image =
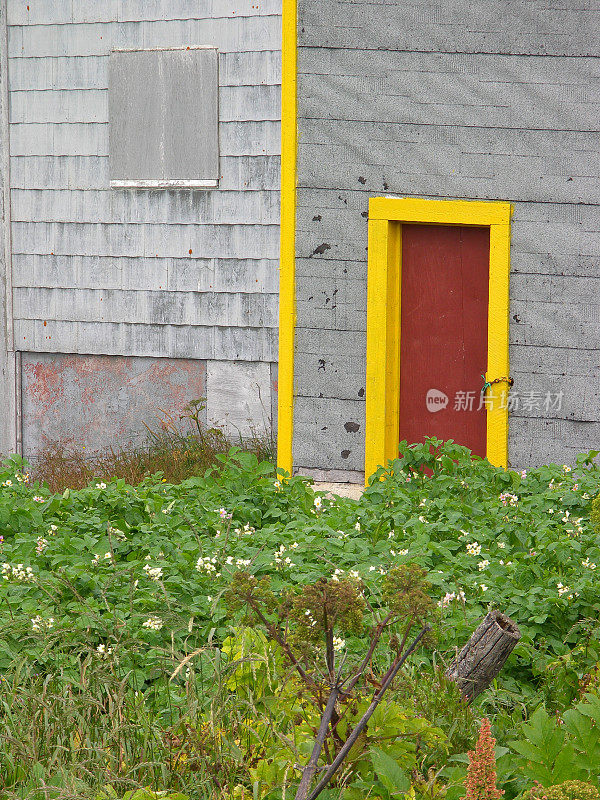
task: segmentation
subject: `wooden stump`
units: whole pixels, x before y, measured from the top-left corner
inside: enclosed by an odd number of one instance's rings
[[[446,676],[456,682],[462,694],[469,703],[488,687],[501,670],[506,660],[521,637],[520,629],[509,617],[498,611],[490,611],[446,671]]]

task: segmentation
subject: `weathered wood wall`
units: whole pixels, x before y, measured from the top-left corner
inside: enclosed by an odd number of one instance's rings
[[[566,3],[555,0],[490,0],[484,3],[430,0],[299,0],[299,119],[297,273],[298,308],[294,460],[299,469],[336,470],[337,476],[360,479],[363,466],[366,329],[366,263],[368,198],[376,194],[513,201],[510,345],[511,370],[518,392],[564,392],[561,410],[518,409],[510,416],[509,449],[511,464],[526,466],[549,461],[567,461],[600,442],[600,203],[599,82],[600,5],[594,0]]]
[[[206,389],[214,418],[222,419],[232,401],[231,392],[221,392],[219,372],[209,364],[226,362],[239,373],[238,394],[257,393],[248,387],[248,363],[271,415],[271,366],[276,359],[277,285],[279,200],[281,0],[101,0],[37,0],[7,0],[10,112],[12,271],[15,340],[17,349],[31,353],[68,353],[191,359],[208,361]],[[219,49],[220,188],[206,191],[137,191],[109,189],[108,165],[108,55],[112,48],[182,47],[207,44]]]

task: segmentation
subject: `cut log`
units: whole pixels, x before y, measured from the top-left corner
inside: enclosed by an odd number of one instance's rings
[[[456,683],[465,699],[470,703],[487,688],[499,673],[508,657],[521,637],[520,629],[509,617],[498,611],[490,611],[446,671],[446,676]]]

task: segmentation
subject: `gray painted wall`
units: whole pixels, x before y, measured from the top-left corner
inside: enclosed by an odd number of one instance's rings
[[[572,460],[577,453],[600,445],[600,145],[597,131],[600,108],[600,5],[594,0],[568,4],[554,0],[490,0],[486,3],[388,0],[299,0],[299,111],[296,384],[294,462],[303,471],[335,470],[337,476],[360,480],[363,467],[366,322],[367,199],[376,194],[513,201],[510,350],[511,371],[520,392],[565,392],[561,411],[515,411],[510,417],[509,456],[515,467]]]
[[[12,294],[16,348],[31,353],[46,353],[60,371],[64,353],[202,360],[210,377],[206,387],[213,419],[240,421],[246,407],[255,413],[256,380],[264,407],[273,408],[271,366],[276,357],[279,220],[281,21],[280,0],[212,0],[200,3],[195,0],[42,0],[28,5],[20,0],[7,0],[10,107]],[[112,49],[189,47],[210,46],[219,50],[219,188],[213,191],[138,191],[109,189],[108,57]],[[25,426],[35,424],[30,399],[24,396]],[[29,456],[41,442],[33,433],[25,435]],[[64,436],[72,434],[74,423],[65,409]],[[232,397],[232,373],[237,373],[238,397]],[[223,386],[215,376],[225,361]],[[137,403],[132,381],[130,403]]]
[[[9,166],[9,149],[8,145],[9,129],[8,80],[6,35],[6,7],[0,2],[0,454],[18,451],[17,432],[17,399],[15,369],[17,359],[14,350],[12,338],[11,279],[10,203]]]

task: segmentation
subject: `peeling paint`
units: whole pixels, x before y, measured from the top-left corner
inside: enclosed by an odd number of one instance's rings
[[[144,423],[155,427],[170,414],[175,420],[190,401],[206,395],[206,362],[197,360],[90,355],[73,355],[24,353],[22,366],[24,448],[25,456],[32,457],[51,441],[69,443],[92,452],[142,439],[147,432]]]

